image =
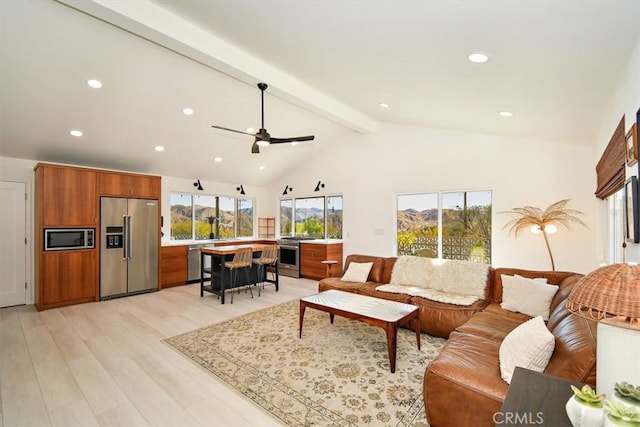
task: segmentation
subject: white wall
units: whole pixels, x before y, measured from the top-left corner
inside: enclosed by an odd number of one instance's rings
[[[522,232],[516,239],[501,228],[512,216],[498,212],[525,205],[543,207],[565,198],[572,199],[568,207],[585,212],[583,220],[589,225],[588,229],[578,226],[570,232],[562,229],[550,238],[557,270],[587,272],[597,267],[594,239],[595,187],[595,172],[592,148],[583,146],[550,144],[545,142],[406,126],[383,125],[379,132],[343,141],[334,141],[331,148],[314,162],[289,173],[283,180],[270,187],[270,197],[278,200],[286,183],[297,189],[308,188],[308,193],[293,192],[295,197],[308,196],[319,179],[326,184],[324,193],[342,193],[344,197],[344,254],[358,253],[394,256],[396,195],[409,193],[487,189],[493,193],[493,265],[545,270],[550,269],[550,262],[541,236]]]

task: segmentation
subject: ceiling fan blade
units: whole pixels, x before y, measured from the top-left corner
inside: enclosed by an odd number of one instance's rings
[[[248,133],[246,132],[219,126],[213,125],[210,127],[214,128],[227,131],[233,132],[237,133],[251,136],[255,136],[255,134]]]
[[[260,153],[259,146],[257,143],[257,141],[254,141],[253,145],[252,143],[251,152],[254,154],[258,154]]]
[[[272,144],[284,143],[295,142],[311,141],[314,140],[315,136],[311,135],[312,136],[289,137],[291,138],[275,138],[271,137],[270,142]]]

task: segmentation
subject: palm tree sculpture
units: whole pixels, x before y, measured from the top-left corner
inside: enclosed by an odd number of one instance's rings
[[[552,204],[543,211],[539,208],[530,206],[526,206],[518,208],[514,208],[509,211],[501,212],[511,214],[518,215],[518,218],[513,219],[505,224],[503,228],[504,229],[509,227],[509,236],[513,231],[516,238],[519,231],[528,228],[536,229],[543,234],[544,239],[550,258],[553,272],[555,269],[555,265],[547,234],[547,227],[555,222],[563,225],[570,230],[570,223],[576,223],[588,227],[580,218],[575,215],[584,215],[579,211],[565,208],[570,199],[564,199]]]

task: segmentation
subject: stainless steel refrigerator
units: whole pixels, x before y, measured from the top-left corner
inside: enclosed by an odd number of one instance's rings
[[[100,251],[100,295],[103,299],[158,290],[158,243],[159,239],[158,208],[158,200],[101,197],[101,216],[100,220],[101,228]]]

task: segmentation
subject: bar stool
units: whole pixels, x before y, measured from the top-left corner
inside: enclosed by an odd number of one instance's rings
[[[333,265],[337,264],[339,262],[335,260],[324,260],[320,262],[328,266],[328,277],[333,277],[332,273],[332,269]]]
[[[245,269],[248,287],[251,293],[251,298],[253,298],[253,294],[251,289],[249,275],[249,270],[252,265],[252,256],[253,252],[252,248],[242,248],[236,252],[232,261],[225,262],[224,266],[231,270],[231,280],[232,284],[231,295],[231,305],[233,302],[233,292],[237,285],[237,281],[238,271],[241,269]]]
[[[265,269],[269,266],[274,266],[278,258],[278,245],[270,245],[262,251],[261,256],[257,259],[253,259],[253,264],[257,265],[258,269],[258,279],[261,282],[256,284],[258,288],[259,296],[261,295],[261,286],[264,290],[264,282],[266,279],[267,270]]]

